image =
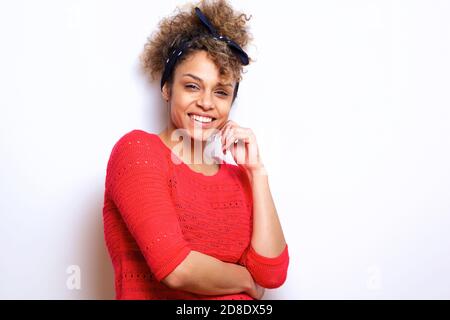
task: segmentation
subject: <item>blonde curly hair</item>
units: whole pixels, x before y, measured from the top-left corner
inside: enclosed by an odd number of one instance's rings
[[[185,11],[177,7],[177,14],[162,19],[158,24],[158,28],[147,40],[140,58],[141,65],[145,74],[153,81],[161,77],[165,66],[165,62],[169,56],[171,47],[178,47],[185,38],[191,39],[195,37],[189,49],[177,61],[167,81],[170,88],[173,81],[173,75],[177,66],[194,52],[198,50],[207,50],[208,55],[218,68],[221,76],[225,78],[231,78],[237,82],[242,81],[243,66],[225,42],[217,40],[209,36],[197,37],[203,35],[210,35],[208,30],[201,24],[195,12],[195,7],[199,7],[214,26],[219,34],[223,35],[233,40],[244,49],[253,38],[245,23],[251,19],[243,13],[235,11],[226,0],[203,0],[196,4],[185,5]],[[236,99],[237,87],[232,100]],[[249,56],[249,64],[253,61]]]

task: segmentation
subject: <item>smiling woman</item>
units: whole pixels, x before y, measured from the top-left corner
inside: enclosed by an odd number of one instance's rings
[[[107,168],[103,214],[105,239],[115,272],[116,299],[261,299],[265,288],[277,288],[286,281],[289,260],[288,249],[270,192],[268,177],[258,150],[256,138],[251,129],[241,127],[229,119],[230,110],[236,98],[243,66],[251,61],[243,49],[251,38],[246,26],[247,16],[236,11],[224,0],[210,2],[205,1],[160,22],[158,31],[148,41],[141,56],[143,69],[154,80],[161,76],[161,94],[167,105],[168,122],[166,128],[158,134],[134,130],[123,135],[112,149]],[[238,166],[221,161],[210,164],[204,157],[205,152],[200,152],[200,163],[190,161],[198,158],[197,145],[204,151],[211,137],[218,135],[221,139],[223,151],[229,149]],[[181,152],[174,152],[178,147],[178,136],[183,138]]]
[[[219,129],[223,127],[227,121],[231,107],[234,84],[229,83],[225,85],[221,83],[221,79],[218,73],[217,67],[209,57],[206,51],[200,50],[190,54],[175,70],[173,82],[170,86],[166,83],[163,87],[162,92],[164,99],[168,102],[169,122],[167,127],[161,136],[167,141],[175,129],[184,128],[189,136],[194,137],[196,128],[205,129],[196,131],[203,134],[198,140],[202,141],[204,147],[208,138],[216,131],[211,129]]]

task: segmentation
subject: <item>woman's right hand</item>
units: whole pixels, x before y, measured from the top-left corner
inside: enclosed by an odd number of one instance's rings
[[[252,297],[257,300],[260,300],[263,296],[266,288],[262,287],[255,282],[253,280],[253,285],[250,290],[249,289],[246,293],[250,295]]]

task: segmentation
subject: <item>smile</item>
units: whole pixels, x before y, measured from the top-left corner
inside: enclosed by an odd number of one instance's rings
[[[198,125],[200,125],[203,127],[209,127],[213,121],[214,122],[217,119],[209,117],[208,117],[196,115],[191,113],[192,114],[188,114],[188,115],[193,122]]]

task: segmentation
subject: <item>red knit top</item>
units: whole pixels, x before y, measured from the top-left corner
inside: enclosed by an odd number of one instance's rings
[[[132,130],[120,138],[113,147],[108,163],[106,174],[103,213],[104,235],[109,254],[114,268],[116,299],[235,299],[254,300],[250,296],[244,293],[230,295],[200,295],[169,288],[161,280],[174,270],[186,257],[192,249],[230,263],[236,263],[246,267],[257,283],[266,288],[275,288],[281,286],[286,279],[289,260],[287,244],[284,250],[278,257],[270,258],[258,254],[251,245],[252,221],[252,191],[244,168],[223,162],[215,175],[207,176],[194,171],[171,151],[157,135],[140,130]]]

